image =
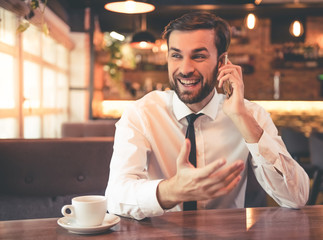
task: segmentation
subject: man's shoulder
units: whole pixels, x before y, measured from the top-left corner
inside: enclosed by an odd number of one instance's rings
[[[134,104],[139,107],[150,107],[165,106],[169,104],[171,102],[174,92],[171,90],[163,91],[155,90],[148,93],[140,99],[136,100]]]
[[[171,110],[173,91],[152,91],[147,94],[141,98],[131,103],[125,110],[122,115],[122,119],[138,124],[149,124],[149,122],[155,122],[161,118],[161,116],[169,115],[172,110]]]

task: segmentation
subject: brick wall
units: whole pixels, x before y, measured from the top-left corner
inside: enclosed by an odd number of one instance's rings
[[[317,78],[317,74],[323,74],[323,68],[309,68],[304,67],[300,63],[300,67],[288,68],[273,68],[271,63],[275,56],[275,49],[283,46],[279,44],[270,44],[270,19],[260,19],[257,26],[254,30],[247,30],[247,36],[250,42],[246,44],[232,43],[229,50],[229,54],[235,55],[240,54],[249,54],[253,56],[254,66],[254,72],[250,74],[244,74],[245,90],[245,96],[247,99],[260,100],[269,100],[273,99],[274,87],[273,80],[275,72],[279,71],[281,75],[280,82],[280,99],[285,100],[321,100],[323,99],[320,95],[320,84]],[[321,55],[323,48],[323,29],[322,27],[323,17],[307,17],[307,31],[305,39],[305,44],[309,44],[318,43],[321,47]],[[241,25],[241,20],[230,21],[230,25]]]

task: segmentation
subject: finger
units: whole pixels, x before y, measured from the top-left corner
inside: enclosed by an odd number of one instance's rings
[[[222,88],[220,87],[222,87],[224,82],[226,81],[230,81],[230,76],[231,78],[230,74],[226,74],[228,75],[225,75],[217,80],[219,81],[218,87]]]
[[[213,174],[219,169],[226,164],[226,160],[224,158],[220,158],[204,167],[199,169],[200,171],[199,176],[202,178],[206,178]]]
[[[244,168],[244,164],[241,165],[240,163],[235,163],[233,168],[230,166],[220,170],[216,172],[210,177],[208,179],[208,183],[207,181],[206,185],[209,185],[211,193],[213,191],[215,191],[226,186],[231,182],[238,176],[240,175]]]
[[[223,182],[226,179],[232,174],[240,174],[244,168],[244,163],[242,160],[238,160],[231,164],[229,165],[225,168],[220,171],[216,172],[213,177],[219,182]]]
[[[239,182],[241,178],[240,173],[242,172],[238,170],[237,170],[232,173],[223,181],[216,183],[214,183],[214,178],[209,178],[207,179],[207,183],[205,182],[202,188],[202,192],[205,194],[203,197],[201,193],[201,197],[204,199],[206,195],[206,198],[206,199],[213,198],[229,193]]]
[[[183,166],[188,164],[189,155],[191,146],[190,141],[189,139],[185,139],[183,146],[182,144],[181,150],[178,156],[177,161],[177,168],[183,167]]]
[[[232,76],[236,77],[238,79],[242,79],[242,68],[239,66],[235,66],[234,70],[231,72]]]
[[[218,72],[217,80],[218,80],[228,74],[232,73],[234,70],[232,67],[228,66],[226,68],[222,67],[224,68],[219,69],[219,74]]]
[[[213,198],[216,198],[221,196],[226,195],[230,192],[237,186],[241,179],[241,176],[239,175],[231,181],[228,185],[222,188],[215,192],[215,195],[214,193]]]
[[[241,75],[242,77],[242,70],[241,66],[236,66],[237,71],[240,77]]]
[[[215,185],[214,183],[215,188],[222,188],[227,186],[239,176],[240,176],[241,172],[243,171],[243,167],[238,167],[231,172],[227,172],[223,179],[215,178],[218,181]]]

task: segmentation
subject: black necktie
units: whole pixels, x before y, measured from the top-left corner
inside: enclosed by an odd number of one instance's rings
[[[199,114],[191,114],[187,116],[186,117],[186,118],[188,122],[188,126],[186,134],[186,138],[188,138],[189,139],[191,143],[191,147],[189,156],[189,160],[194,167],[196,167],[196,147],[195,136],[194,123],[197,118],[202,115],[204,115],[201,113]],[[196,210],[197,208],[197,202],[195,201],[188,201],[190,202],[185,202],[183,203],[183,207],[184,211],[192,210]]]

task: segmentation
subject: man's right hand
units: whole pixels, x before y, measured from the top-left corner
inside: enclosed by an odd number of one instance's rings
[[[190,142],[187,138],[182,147],[179,155],[177,159],[177,170],[176,175],[166,180],[160,182],[157,188],[157,196],[159,203],[163,209],[169,209],[184,201],[197,201],[213,199],[228,193],[237,185],[241,178],[240,174],[244,168],[244,164],[242,160],[238,160],[231,164],[224,166],[226,162],[225,158],[218,159],[202,168],[196,168],[189,162]]]

